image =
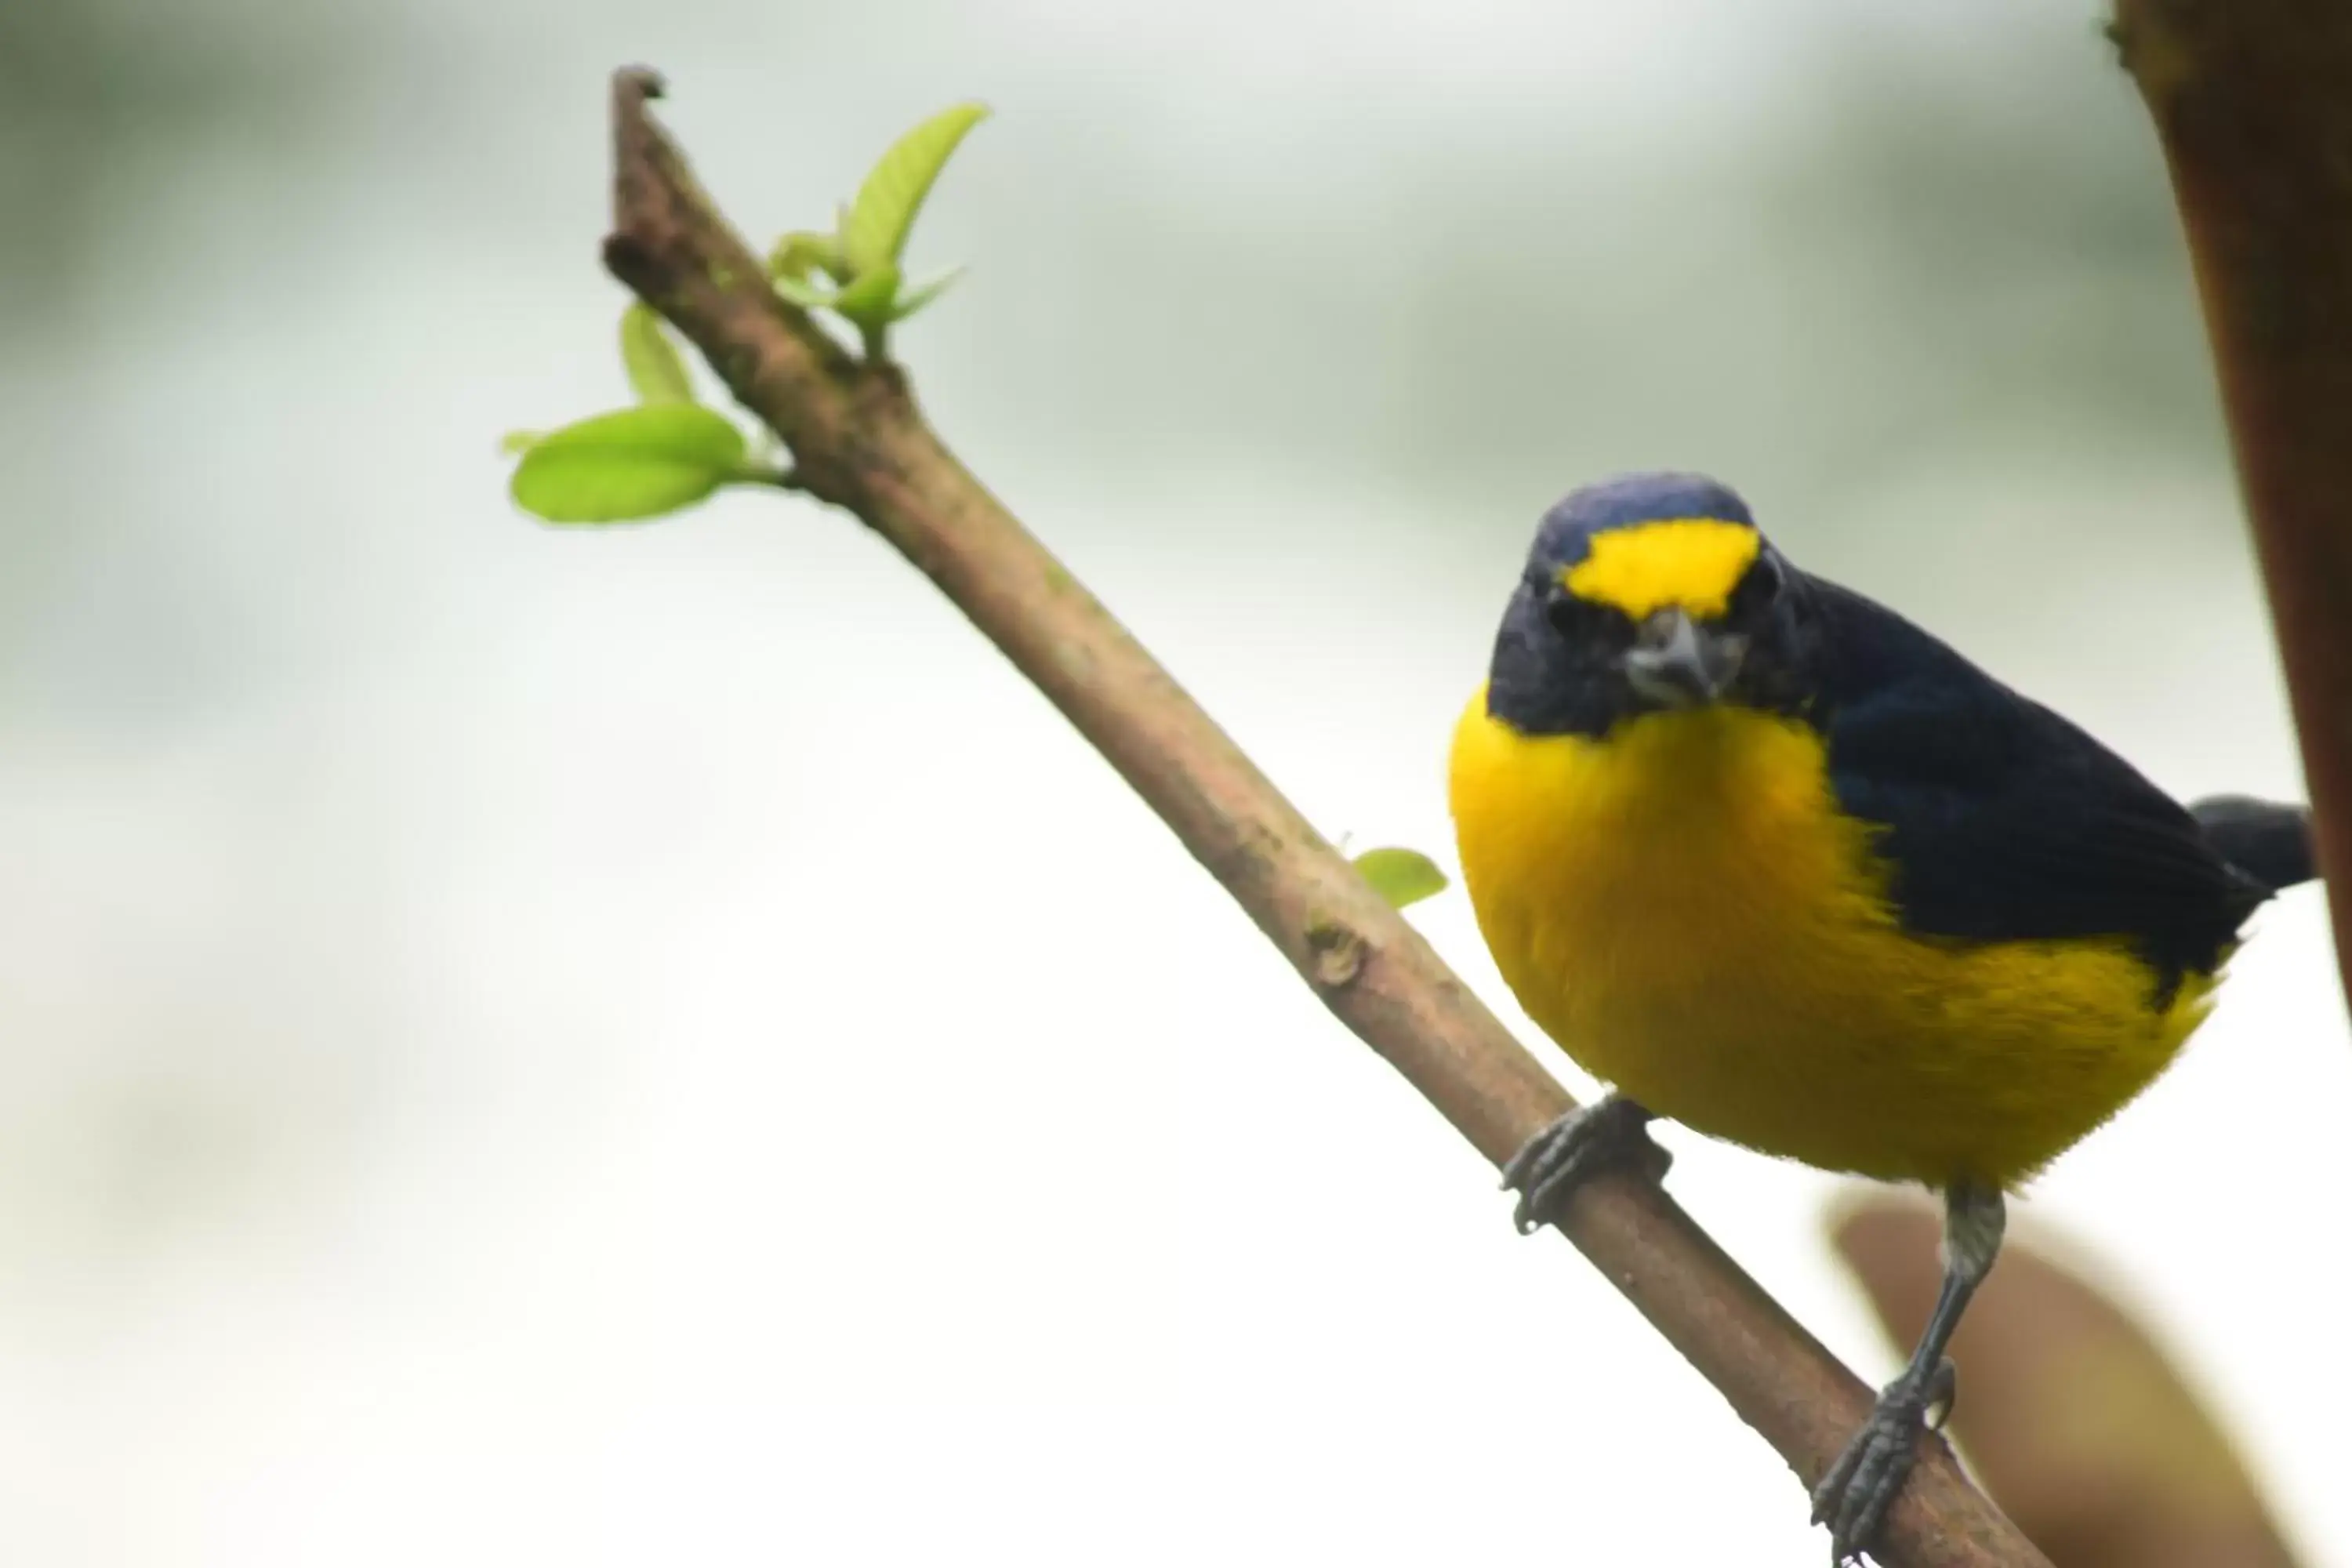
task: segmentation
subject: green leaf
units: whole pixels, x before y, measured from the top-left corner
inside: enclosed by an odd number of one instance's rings
[[[1375,890],[1394,908],[1402,909],[1442,891],[1449,885],[1447,878],[1429,858],[1414,850],[1397,847],[1381,847],[1365,851],[1352,859],[1356,868]]]
[[[839,297],[839,291],[830,291],[800,279],[780,275],[772,278],[772,286],[777,293],[789,301],[805,310],[831,308]]]
[[[519,455],[526,452],[544,438],[544,432],[517,430],[509,432],[500,438],[500,451],[507,455]]]
[[[528,450],[513,475],[511,493],[519,505],[548,521],[568,523],[612,522],[656,517],[698,503],[742,469],[746,441],[738,427],[720,415],[698,404],[646,405],[595,416],[548,434]]]
[[[898,286],[902,279],[900,270],[894,263],[886,262],[875,269],[862,273],[828,302],[832,310],[868,332],[877,332],[895,318]]]
[[[689,404],[695,401],[687,368],[659,314],[642,301],[635,301],[624,311],[620,325],[621,352],[628,379],[641,403],[646,405]]]
[[[904,321],[934,300],[950,285],[961,277],[965,268],[958,267],[933,278],[898,296],[892,307],[891,317],[892,321]]]
[[[965,103],[943,110],[906,133],[882,156],[866,177],[843,223],[840,247],[853,277],[858,278],[901,257],[914,219],[947,160],[966,134],[990,112],[983,104]]]
[[[783,236],[772,249],[767,262],[771,278],[780,280],[803,281],[820,271],[838,281],[848,276],[849,269],[835,236],[807,231],[796,231]]]

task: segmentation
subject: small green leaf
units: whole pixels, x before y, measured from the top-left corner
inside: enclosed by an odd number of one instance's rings
[[[786,276],[775,276],[772,282],[777,294],[805,310],[831,308],[839,297],[839,291],[829,291],[803,279]]]
[[[906,320],[935,300],[950,285],[961,277],[965,268],[958,267],[933,278],[898,296],[892,307],[891,319],[894,322]]]
[[[798,230],[782,237],[769,254],[768,268],[771,277],[779,280],[803,281],[820,271],[838,282],[847,276],[849,270],[835,236]]]
[[[871,169],[842,224],[841,249],[852,275],[858,278],[901,257],[915,217],[948,159],[966,134],[990,112],[985,106],[968,102],[940,112],[903,135]]]
[[[692,403],[643,405],[594,416],[546,435],[526,452],[512,479],[511,492],[519,506],[551,522],[609,522],[656,517],[697,503],[742,469],[746,444],[739,427],[713,410]]]
[[[688,370],[660,316],[642,301],[635,301],[624,311],[619,328],[621,351],[629,383],[643,405],[690,404],[695,401]]]
[[[507,455],[519,455],[526,452],[544,438],[544,432],[518,430],[509,432],[500,438],[500,451]]]
[[[864,272],[828,302],[835,311],[869,333],[877,331],[895,318],[898,289],[902,279],[898,267],[887,261],[874,270]]]
[[[1382,847],[1366,851],[1353,858],[1353,865],[1379,894],[1394,908],[1402,909],[1442,891],[1448,886],[1448,879],[1428,857],[1412,849]]]

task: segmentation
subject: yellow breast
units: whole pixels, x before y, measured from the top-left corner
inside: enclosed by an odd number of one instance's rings
[[[2155,973],[2120,941],[1982,943],[1907,934],[1890,907],[1870,827],[1837,809],[1820,737],[1801,723],[1729,706],[1649,715],[1621,724],[1604,739],[1524,736],[1487,717],[1483,690],[1462,716],[1452,750],[1451,796],[1465,885],[1496,965],[1528,1015],[1586,1070],[1663,1115],[1715,1136],[1829,1169],[1939,1184],[1960,1177],[2007,1186],[2024,1179],[2115,1112],[2157,1076],[2208,1010],[2211,979],[2194,975],[2159,1009]]]

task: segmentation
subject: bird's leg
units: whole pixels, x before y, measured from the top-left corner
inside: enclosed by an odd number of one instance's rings
[[[1654,1179],[1663,1177],[1671,1163],[1671,1154],[1650,1139],[1645,1130],[1654,1114],[1634,1101],[1612,1092],[1596,1101],[1566,1113],[1528,1141],[1503,1168],[1502,1185],[1521,1194],[1513,1219],[1523,1234],[1558,1220],[1569,1193],[1582,1181],[1602,1170],[1633,1166],[1648,1170]]]
[[[1832,1536],[1832,1568],[1855,1561],[1873,1543],[1916,1460],[1917,1439],[1927,1426],[1930,1411],[1941,1405],[1947,1413],[1956,1393],[1955,1370],[1944,1353],[1969,1300],[1995,1261],[2005,1228],[2005,1205],[1999,1189],[1961,1183],[1946,1190],[1943,1285],[1928,1323],[1905,1371],[1883,1391],[1873,1412],[1812,1493],[1812,1522],[1828,1525]]]

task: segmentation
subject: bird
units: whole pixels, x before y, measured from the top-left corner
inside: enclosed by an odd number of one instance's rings
[[[1447,787],[1464,884],[1481,935],[1521,1010],[1608,1092],[1538,1132],[1504,1168],[1522,1232],[1558,1221],[1573,1189],[1604,1168],[1666,1169],[1653,1120],[1830,1172],[1924,1186],[1942,1194],[1944,1247],[1940,1298],[1908,1362],[1812,1492],[1812,1523],[1829,1527],[1833,1565],[1856,1562],[1874,1544],[1912,1468],[1920,1434],[1957,1396],[1948,1342],[2000,1251],[2010,1196],[2148,1087],[2211,1010],[2223,967],[2257,906],[2316,874],[2307,809],[2239,795],[2183,805],[2080,727],[2011,689],[1893,609],[1794,565],[1764,534],[1738,493],[1703,474],[1645,471],[1575,489],[1544,514],[1497,630],[1487,672],[1452,735]]]

